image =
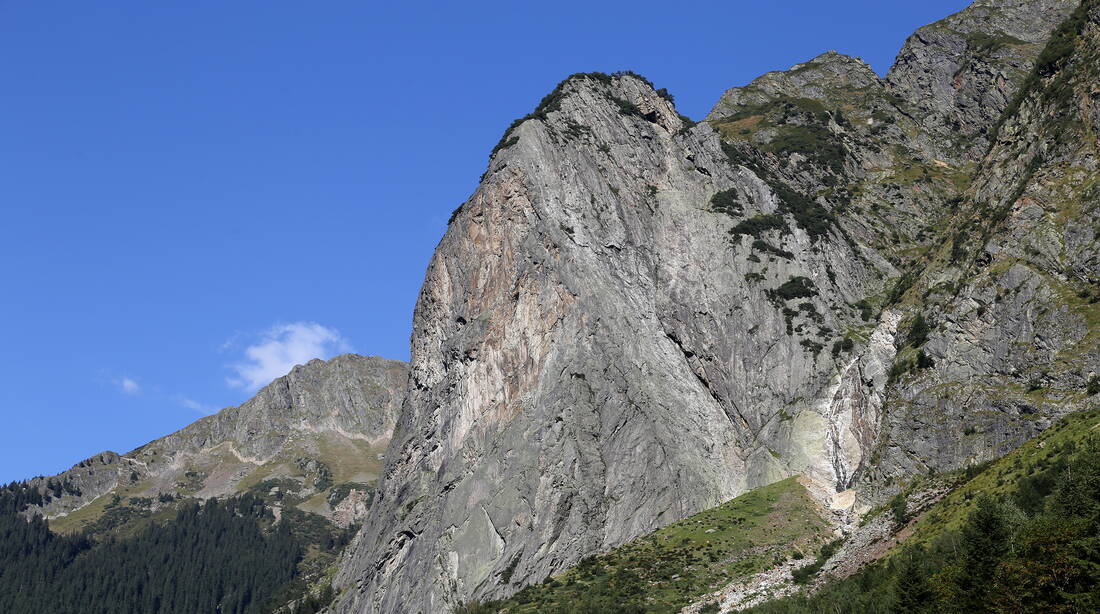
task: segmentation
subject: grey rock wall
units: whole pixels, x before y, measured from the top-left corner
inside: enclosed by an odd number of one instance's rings
[[[976,161],[985,153],[992,128],[1013,99],[1052,30],[1079,4],[1078,0],[977,0],[966,9],[942,20],[919,29],[906,41],[886,79],[890,89],[910,105],[924,132],[930,136],[925,145],[938,157],[957,162]]]
[[[389,450],[378,501],[336,580],[345,591],[337,610],[349,612],[445,612],[467,599],[501,597],[596,553],[760,485],[794,474],[805,474],[821,497],[857,486],[863,506],[915,471],[954,467],[1012,447],[1055,417],[1088,402],[1077,388],[1062,402],[999,414],[998,395],[973,395],[975,378],[999,376],[1038,358],[1016,355],[1014,343],[1041,339],[1049,360],[1091,338],[1094,324],[1004,300],[972,320],[965,315],[980,291],[952,294],[964,277],[959,266],[941,261],[967,216],[982,217],[970,182],[1008,171],[976,166],[1052,29],[1077,5],[1073,1],[985,1],[913,35],[884,80],[859,61],[833,52],[726,92],[705,123],[691,128],[645,81],[633,76],[578,75],[568,80],[502,140],[477,191],[456,214],[429,267],[415,313],[409,391]],[[1009,265],[998,279],[1033,296],[1056,296]],[[924,311],[933,321],[928,340],[913,346],[912,323]],[[1067,225],[1066,245],[1093,245],[1091,235]],[[988,245],[1020,246],[1019,238],[996,228]],[[980,437],[961,436],[971,422],[993,425]],[[1092,363],[1065,356],[1066,371]],[[1008,199],[1012,192],[1000,184],[988,189]],[[1067,257],[1087,269],[1093,256]],[[1059,244],[1038,251],[1066,254]]]
[[[823,344],[859,316],[848,306],[880,282],[838,232],[814,239],[789,216],[767,237],[790,256],[757,255],[752,236],[731,237],[729,229],[748,218],[779,211],[775,190],[747,168],[730,162],[711,126],[686,129],[670,104],[634,76],[608,78],[574,77],[563,84],[559,109],[517,127],[518,141],[495,156],[480,188],[457,215],[430,265],[415,315],[409,396],[388,454],[382,494],[340,579],[354,588],[344,610],[384,612],[445,611],[469,597],[503,596],[593,552],[601,551],[753,488],[796,473],[809,473],[830,488],[845,488],[866,457],[863,445],[879,416],[872,382],[884,372],[878,352],[892,353],[890,324],[877,331],[869,357],[836,359]],[[744,206],[738,215],[713,212],[709,203],[716,192],[733,189]],[[785,301],[775,291],[798,276],[809,280],[812,292]],[[629,102],[638,112],[622,113],[618,100]]]

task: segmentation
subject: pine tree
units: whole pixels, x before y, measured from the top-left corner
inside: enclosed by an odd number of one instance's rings
[[[1100,523],[1100,440],[1092,438],[1075,457],[1073,461],[1060,477],[1051,499],[1051,512],[1063,517],[1079,517],[1094,523]]]
[[[897,569],[897,577],[895,585],[895,610],[900,613],[919,613],[929,611],[935,599],[926,569],[922,561],[926,555],[923,548],[919,546],[914,549],[902,553],[900,557],[900,563]]]
[[[970,587],[976,597],[986,591],[994,577],[997,564],[1008,546],[1011,532],[1005,508],[1001,503],[988,496],[982,496],[978,501],[975,511],[971,514],[961,531],[962,559],[971,581]]]

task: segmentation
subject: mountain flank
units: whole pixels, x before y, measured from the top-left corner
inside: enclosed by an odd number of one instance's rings
[[[23,512],[29,515],[40,514],[51,520],[53,530],[72,532],[87,528],[109,529],[131,524],[132,517],[149,518],[183,498],[207,499],[253,491],[285,501],[302,510],[316,513],[344,527],[363,519],[373,496],[384,453],[402,403],[407,372],[404,362],[348,354],[326,361],[314,360],[273,381],[243,405],[225,409],[124,455],[108,451],[85,460],[60,475],[29,481],[32,486],[46,490],[46,499]]]
[[[1088,56],[1089,39],[1064,32],[1091,32],[1091,3],[984,1],[914,34],[884,79],[857,60],[833,52],[727,92],[703,122],[694,124],[676,112],[672,96],[634,73],[573,75],[505,133],[476,192],[457,211],[429,267],[414,318],[408,399],[391,444],[378,500],[336,581],[344,590],[340,612],[444,612],[472,599],[500,599],[583,560],[769,483],[800,475],[822,505],[853,520],[886,501],[914,474],[955,470],[1005,454],[1067,414],[1090,406],[1089,373],[1096,373],[1096,211],[1086,187],[1095,179],[1090,107],[1095,81],[1084,80],[1074,93],[1034,107],[1029,98],[1059,79],[1050,69]],[[1020,150],[1050,141],[1046,118],[1067,113],[1081,118],[1080,131],[1042,165],[1019,158]]]
[[[125,603],[146,604],[146,587],[80,566],[108,552],[162,557],[164,540],[186,546],[190,528],[231,527],[243,553],[272,552],[253,572],[233,567],[240,591],[202,575],[195,590],[162,589],[176,603],[241,612],[403,614],[561,612],[669,613],[859,611],[1086,611],[1096,605],[1096,426],[1100,393],[1100,1],[978,0],[966,9],[913,33],[884,77],[856,58],[831,51],[724,92],[699,123],[678,113],[673,95],[634,72],[572,74],[504,132],[475,191],[454,213],[429,265],[413,316],[410,363],[352,355],[300,365],[247,401],[125,454],[104,451],[66,472],[0,488],[0,519],[19,540],[57,552],[57,569],[128,590]],[[53,564],[13,546],[11,567],[30,577]],[[195,546],[193,566],[221,565],[218,550]],[[67,608],[92,593],[74,591],[57,592]],[[1072,572],[1063,583],[1048,579],[1064,561]],[[18,602],[29,612],[62,602]]]

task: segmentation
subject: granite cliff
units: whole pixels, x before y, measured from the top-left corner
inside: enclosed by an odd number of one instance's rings
[[[920,30],[907,41],[890,73],[882,79],[861,61],[832,52],[726,92],[703,123],[678,115],[671,96],[633,73],[573,75],[505,133],[476,192],[456,211],[429,267],[414,317],[408,390],[387,456],[378,499],[336,580],[345,591],[337,609],[350,612],[445,612],[466,600],[504,597],[572,564],[764,484],[801,474],[822,502],[853,516],[892,493],[892,484],[918,471],[951,469],[1001,455],[1063,415],[1091,404],[1088,379],[1100,366],[1097,353],[1096,83],[1088,52],[1074,50],[1095,34],[1094,8],[1067,1],[989,0]]]

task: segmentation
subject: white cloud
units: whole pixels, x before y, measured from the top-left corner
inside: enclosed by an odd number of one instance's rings
[[[187,408],[203,414],[208,415],[215,413],[215,407],[200,403],[187,397],[180,397],[178,400],[181,405]]]
[[[276,326],[263,333],[259,342],[246,348],[244,361],[230,366],[238,376],[226,380],[230,385],[252,391],[257,390],[278,377],[285,375],[296,365],[305,363],[314,358],[326,359],[336,354],[350,351],[350,347],[337,331],[312,322],[296,322]]]
[[[114,381],[122,393],[129,395],[136,395],[141,393],[141,387],[139,383],[133,379],[128,377],[122,377]]]

